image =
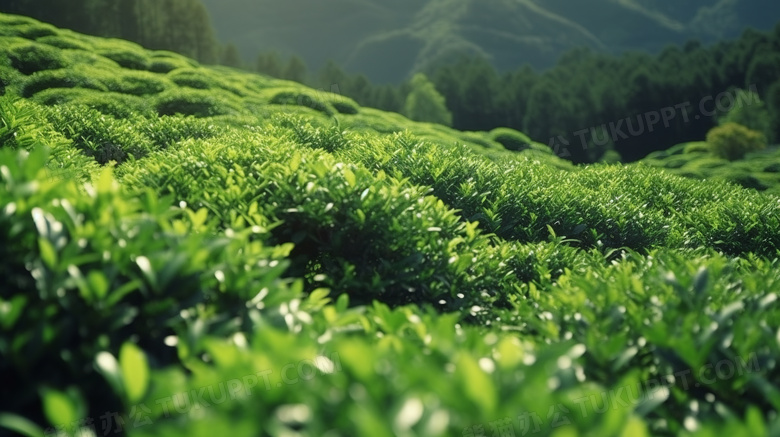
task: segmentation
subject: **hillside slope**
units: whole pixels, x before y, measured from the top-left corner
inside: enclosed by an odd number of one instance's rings
[[[440,0],[387,2],[376,0],[339,0],[327,2],[312,0],[205,0],[219,34],[223,40],[235,42],[249,61],[260,51],[274,50],[303,56],[310,68],[319,68],[328,60],[334,60],[348,70],[363,73],[376,82],[398,82],[428,64],[449,60],[456,54],[478,54],[486,57],[499,69],[512,69],[527,64],[540,68],[552,67],[561,54],[572,48],[586,46],[599,51],[617,53],[628,50],[657,51],[670,44],[680,44],[695,38],[706,42],[737,37],[747,27],[770,30],[780,13],[780,4],[758,0],[710,0],[695,2],[671,2],[648,0],[481,0]]]
[[[780,290],[780,198],[720,182],[699,183],[644,165],[572,167],[535,143],[511,153],[498,144],[523,142],[519,132],[463,133],[366,108],[338,96],[230,69],[207,67],[173,53],[146,50],[129,42],[88,37],[17,16],[0,15],[0,358],[0,432],[25,435],[236,436],[442,436],[533,433],[545,436],[750,436],[778,434]]]

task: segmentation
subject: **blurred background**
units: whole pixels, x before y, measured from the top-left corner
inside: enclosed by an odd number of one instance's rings
[[[422,72],[444,98],[451,117],[443,118],[460,130],[490,130],[500,126],[521,130],[539,142],[584,142],[586,147],[568,147],[565,157],[575,162],[595,162],[610,152],[613,158],[629,162],[680,143],[702,139],[718,122],[718,117],[698,117],[693,113],[676,115],[670,126],[640,135],[609,135],[609,124],[690,101],[694,112],[701,100],[744,89],[761,104],[760,124],[748,127],[761,131],[771,143],[780,137],[780,2],[761,0],[289,0],[3,0],[0,11],[21,14],[86,33],[132,40],[150,48],[177,51],[207,64],[221,64],[292,80],[352,97],[362,105],[401,113],[415,74]],[[574,135],[587,128],[588,136]]]

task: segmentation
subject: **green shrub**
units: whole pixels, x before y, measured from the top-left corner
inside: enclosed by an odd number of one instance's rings
[[[173,86],[169,81],[159,75],[144,71],[127,71],[109,81],[105,81],[109,90],[114,92],[139,96],[158,94]]]
[[[659,150],[661,151],[656,151],[649,154],[645,157],[645,160],[662,160],[670,156],[668,152],[664,150]]]
[[[729,172],[720,176],[726,180],[733,183],[737,184],[745,188],[756,189],[754,190],[762,191],[766,190],[768,186],[755,176],[751,174],[739,172]]]
[[[209,77],[205,72],[190,68],[182,68],[171,71],[167,74],[167,78],[179,86],[197,89],[206,90],[216,87],[216,81]]]
[[[678,169],[683,167],[687,165],[693,158],[689,156],[674,156],[663,161],[663,166],[668,169]]]
[[[766,147],[766,138],[762,133],[752,130],[735,123],[727,123],[710,130],[707,135],[707,141],[716,155],[732,161],[742,159],[746,153],[761,150]]]
[[[525,134],[509,128],[495,128],[490,133],[491,140],[503,145],[507,150],[514,151],[521,151],[529,148],[532,142]]]
[[[776,162],[766,166],[763,170],[764,172],[775,173],[780,173],[780,162]]]
[[[94,92],[93,90],[77,88],[53,88],[37,93],[31,100],[46,106],[69,104],[86,106],[101,113],[118,119],[134,117],[138,115],[149,117],[156,115],[147,101],[135,96],[109,92]]]
[[[146,54],[139,50],[133,50],[121,48],[109,48],[96,51],[98,54],[112,60],[121,66],[121,67],[136,70],[149,70],[149,60]]]
[[[765,104],[756,93],[740,89],[735,92],[734,99],[736,103],[728,112],[718,117],[718,124],[722,126],[728,123],[735,123],[743,126],[747,128],[761,133],[768,139],[772,139],[772,122],[770,113]]]
[[[39,148],[44,148],[51,152],[46,163],[46,170],[49,177],[54,179],[65,178],[72,178],[85,181],[96,168],[95,161],[82,154],[72,146],[71,142],[53,128],[46,120],[45,109],[29,101],[0,98],[0,145],[5,148],[30,151]]]
[[[12,67],[25,75],[30,75],[36,72],[47,70],[54,70],[66,67],[67,65],[60,51],[42,44],[30,43],[32,44],[23,45],[14,47],[7,52]]]
[[[333,110],[330,105],[322,101],[312,94],[306,91],[290,90],[277,92],[271,99],[269,103],[279,105],[288,105],[306,107],[326,114],[327,115],[333,115]]]
[[[170,72],[179,68],[188,68],[175,60],[171,59],[154,59],[154,58],[150,60],[149,69],[150,72],[165,74]]]
[[[87,155],[92,157],[100,164],[105,164],[111,161],[122,163],[131,155],[136,159],[142,158],[155,148],[154,144],[135,127],[140,118],[118,119],[101,113],[86,106],[72,104],[47,108],[46,114],[54,129],[73,142],[73,145]]]
[[[87,51],[92,50],[92,47],[88,44],[76,38],[65,35],[60,34],[56,35],[45,36],[36,40],[36,42],[61,49],[66,49]]]
[[[670,156],[681,155],[685,153],[685,150],[689,143],[680,143],[682,144],[677,144],[669,148],[665,151],[667,156]]]
[[[0,147],[6,148],[29,150],[40,144],[51,147],[57,145],[55,135],[48,135],[46,126],[42,126],[40,113],[35,105],[23,100],[17,100],[6,97],[0,97]]]
[[[196,60],[192,59],[175,52],[160,50],[146,52],[150,55],[150,62],[166,62],[176,64],[178,68],[197,68],[201,65]],[[164,74],[168,72],[160,72]]]
[[[550,155],[555,155],[554,151],[548,145],[540,143],[535,142],[531,142],[529,149],[544,153]]]
[[[57,29],[50,25],[41,23],[31,23],[27,24],[19,24],[13,27],[12,31],[13,35],[32,40],[36,40],[44,37],[57,35]]]
[[[494,142],[490,140],[488,135],[483,132],[470,132],[468,131],[464,132],[454,131],[455,134],[460,142],[476,144],[486,149],[503,150],[503,146],[498,145]],[[444,125],[438,125],[434,128],[446,128]],[[453,134],[453,131],[449,132]]]
[[[617,151],[613,149],[608,149],[602,156],[599,160],[599,162],[611,164],[620,163],[622,159],[621,155]],[[546,150],[551,150],[548,146]]]
[[[19,80],[19,73],[15,70],[0,63],[0,96],[5,95],[6,89]]]
[[[72,182],[47,180],[42,171],[46,157],[39,150],[27,156],[0,149],[0,165],[5,170],[0,178],[0,204],[14,206],[0,214],[0,271],[6,284],[0,293],[4,311],[0,352],[0,371],[13,381],[6,381],[3,389],[16,394],[15,400],[4,396],[0,401],[5,426],[8,411],[35,417],[58,391],[59,409],[43,408],[52,426],[71,425],[59,421],[69,412],[95,418],[108,411],[123,411],[140,400],[147,388],[138,386],[135,375],[149,371],[148,366],[159,367],[189,359],[187,354],[168,347],[162,340],[173,335],[181,336],[183,347],[190,324],[207,313],[231,312],[231,321],[214,321],[194,339],[200,342],[202,335],[226,335],[251,321],[249,313],[280,319],[279,306],[300,294],[278,278],[284,263],[285,248],[268,248],[249,240],[250,231],[217,237],[206,231],[203,222],[193,220],[194,214],[172,204],[172,199],[160,199],[150,194],[127,198],[108,171],[87,191]],[[124,378],[121,386],[111,385],[110,368],[104,367],[106,354],[117,356]],[[246,305],[263,287],[273,295],[263,302],[264,310]],[[134,357],[128,366],[128,343],[136,344]],[[192,342],[191,349],[200,351],[200,345]],[[172,221],[179,222],[175,230],[170,226]],[[271,324],[281,328],[284,322]]]
[[[709,170],[718,169],[729,165],[729,161],[724,159],[709,156],[705,157],[699,158],[689,162],[686,166],[686,168],[702,170]]]
[[[70,69],[48,70],[35,73],[27,79],[22,87],[22,96],[27,97],[31,97],[41,91],[53,88],[84,88],[105,91],[109,89],[98,79],[94,78],[89,69],[80,69],[68,68]]]
[[[160,115],[172,115],[176,114],[191,115],[198,117],[207,117],[219,115],[236,114],[242,112],[241,106],[235,97],[225,93],[221,93],[214,90],[209,91],[192,89],[172,89],[159,94],[155,97],[154,104],[157,111]]]
[[[452,126],[452,114],[447,108],[444,96],[437,91],[434,84],[422,73],[416,73],[412,78],[410,82],[411,89],[406,98],[403,109],[403,114],[415,121],[436,123],[448,126]]]
[[[223,134],[225,130],[214,123],[213,119],[206,120],[189,116],[185,117],[181,116],[163,116],[135,122],[136,129],[147,137],[156,148],[165,148],[186,140],[194,140],[214,138]]]
[[[40,22],[30,17],[19,15],[15,15],[2,13],[0,16],[0,23],[2,26],[2,28],[12,28],[16,26],[30,24],[40,23]]]
[[[688,178],[701,180],[707,178],[704,172],[699,171],[688,168],[684,168],[676,171],[675,172],[677,175]]]
[[[338,113],[351,115],[359,113],[359,107],[355,102],[341,99],[335,99],[330,102],[332,106]]]
[[[338,94],[320,90],[319,96],[328,103],[339,113],[349,115],[353,115],[358,113],[361,106],[352,99]]]
[[[103,70],[101,75],[105,76],[105,72],[112,71],[119,69],[119,64],[110,59],[89,51],[65,49],[60,51],[64,54],[63,55],[71,65],[84,67],[88,66]]]
[[[215,86],[231,93],[239,97],[257,97],[257,93],[248,87],[251,83],[247,80],[247,76],[245,72],[228,67],[222,66],[213,66],[202,70],[201,74],[213,80]]]
[[[711,153],[712,151],[710,145],[706,142],[692,142],[686,144],[684,150],[684,154],[703,153]]]
[[[276,118],[274,124],[282,128],[289,129],[289,133],[285,132],[279,132],[280,136],[290,135],[298,144],[315,149],[321,149],[331,153],[341,149],[350,147],[354,138],[344,131],[340,129],[338,125],[333,125],[325,127],[316,127],[305,121],[302,117],[288,116],[281,116]]]
[[[186,69],[197,68],[198,64],[185,58],[162,56],[153,56],[150,58],[149,71],[156,73],[166,74],[178,69]]]

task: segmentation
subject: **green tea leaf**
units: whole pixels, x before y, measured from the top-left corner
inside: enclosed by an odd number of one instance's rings
[[[93,295],[98,299],[103,299],[107,295],[109,287],[108,281],[103,273],[94,269],[93,271],[90,271],[87,277],[87,281],[92,291]]]
[[[50,269],[55,269],[58,264],[58,258],[57,253],[53,245],[45,238],[39,238],[38,240],[41,259]]]
[[[96,370],[101,373],[117,395],[123,397],[125,393],[124,383],[121,372],[120,366],[116,359],[111,353],[103,351],[96,355],[95,362]]]
[[[464,394],[473,402],[478,405],[487,414],[491,413],[495,410],[497,396],[496,389],[492,380],[479,366],[476,360],[466,353],[461,353],[455,360],[456,369],[456,374],[463,386]]]
[[[75,402],[65,393],[52,389],[43,389],[41,395],[43,403],[43,409],[46,416],[50,423],[55,426],[66,426],[74,424],[78,419],[78,408]]]
[[[44,435],[44,430],[30,420],[18,415],[11,413],[0,413],[0,428],[5,428],[28,437],[39,437]]]
[[[628,421],[626,425],[621,434],[621,437],[645,437],[649,436],[647,426],[641,418],[633,415],[628,419]]]
[[[132,343],[126,342],[121,348],[119,356],[120,367],[129,403],[134,404],[140,401],[143,397],[147,389],[149,381],[149,369],[146,356],[142,350]]]

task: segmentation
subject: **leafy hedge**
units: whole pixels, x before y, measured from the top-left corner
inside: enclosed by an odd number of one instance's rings
[[[272,287],[274,294],[265,302],[270,305],[292,295],[284,283],[275,279],[282,270],[269,266],[289,249],[269,248],[245,241],[250,229],[233,237],[210,237],[208,233],[197,232],[203,224],[185,210],[172,208],[172,199],[162,199],[150,194],[131,199],[124,196],[107,170],[87,192],[73,184],[47,178],[42,166],[46,159],[42,150],[23,155],[3,149],[0,154],[4,170],[0,203],[6,205],[0,217],[3,267],[6,283],[1,296],[4,313],[0,346],[2,373],[16,376],[3,386],[0,410],[32,411],[39,408],[38,394],[62,392],[82,415],[102,414],[101,408],[121,408],[119,401],[135,402],[133,393],[112,392],[92,364],[101,353],[117,353],[125,342],[131,341],[150,352],[152,365],[159,366],[177,361],[177,354],[162,342],[169,335],[185,335],[191,322],[182,313],[209,314],[209,307],[232,308],[233,320],[213,321],[206,330],[224,333],[236,330],[235,318],[250,320],[245,302],[264,287]],[[50,420],[62,417],[48,411]]]
[[[519,153],[505,150],[489,132],[459,132],[367,108],[336,107],[336,96],[226,68],[202,67],[176,54],[146,51],[132,44],[65,33],[25,18],[0,15],[0,73],[7,95],[0,99],[0,303],[0,370],[6,382],[0,389],[0,430],[27,435],[216,435],[464,435],[624,436],[679,435],[689,437],[778,435],[780,401],[778,280],[779,198],[723,182],[689,180],[643,164],[573,167],[537,143]],[[729,164],[682,144],[646,161],[659,165],[680,161],[678,172],[739,176],[758,168],[756,182],[773,181],[772,150]],[[58,50],[51,42],[65,34],[97,52],[71,46]],[[321,109],[299,105],[299,96],[316,97]],[[62,59],[63,66],[45,69],[47,59]]]
[[[65,67],[67,64],[60,51],[42,44],[30,43],[29,44],[16,46],[7,52],[6,54],[11,63],[11,66],[22,74],[29,75],[36,72],[48,70],[55,70]]]

